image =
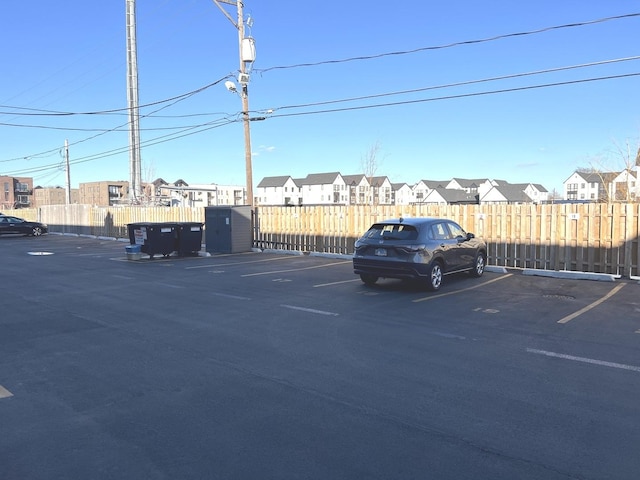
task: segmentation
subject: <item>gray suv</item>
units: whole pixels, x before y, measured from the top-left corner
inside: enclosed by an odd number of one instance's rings
[[[484,241],[465,231],[453,220],[438,218],[400,218],[387,220],[373,224],[363,236],[356,241],[353,259],[354,273],[360,275],[361,280],[368,285],[373,285],[380,278],[390,278],[418,280],[424,283],[429,290],[439,291],[444,275],[460,272],[468,272],[475,277],[481,277],[486,266],[487,249]]]

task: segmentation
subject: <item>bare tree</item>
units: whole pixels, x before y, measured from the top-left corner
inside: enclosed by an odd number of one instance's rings
[[[381,146],[379,141],[376,141],[361,158],[361,170],[367,179],[370,186],[370,197],[371,205],[376,204],[378,199],[378,187],[373,185],[373,180],[381,164],[379,157]]]
[[[606,153],[593,158],[589,162],[589,167],[577,168],[578,172],[594,176],[599,179],[599,190],[598,199],[607,202],[617,201],[630,202],[640,200],[640,187],[637,177],[637,167],[640,163],[640,145],[637,149],[633,147],[628,139],[623,144],[614,141],[614,147]]]

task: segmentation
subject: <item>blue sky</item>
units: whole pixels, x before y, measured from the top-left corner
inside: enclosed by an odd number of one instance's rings
[[[361,173],[363,160],[376,145],[377,174],[411,184],[423,179],[496,178],[514,183],[533,182],[557,191],[576,168],[597,164],[612,170],[625,168],[615,148],[628,142],[637,148],[640,135],[639,57],[640,6],[633,0],[582,0],[415,2],[245,0],[245,17],[251,16],[254,25],[246,32],[255,39],[257,55],[249,87],[250,111],[258,116],[271,109],[265,121],[251,123],[254,186],[265,176],[291,175],[295,178],[321,172]],[[25,0],[4,4],[0,32],[2,64],[0,79],[0,174],[34,177],[35,185],[64,186],[62,146],[69,139],[72,187],[90,180],[129,180],[124,0],[107,2]],[[182,178],[189,183],[245,184],[244,141],[240,98],[224,89],[224,81],[238,74],[238,40],[235,28],[210,0],[137,0],[138,69],[143,180]]]

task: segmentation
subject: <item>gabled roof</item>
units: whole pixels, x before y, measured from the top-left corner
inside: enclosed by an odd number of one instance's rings
[[[356,174],[352,175],[342,175],[343,180],[344,180],[347,185],[356,185],[360,184],[365,177],[365,175],[363,174]]]
[[[391,186],[394,191],[395,191],[399,190],[405,186],[409,187],[407,188],[412,188],[405,182],[400,182],[402,183],[391,183]]]
[[[157,187],[163,185],[168,185],[168,182],[161,178],[157,178],[157,179],[150,183],[153,185]]]
[[[464,188],[470,188],[477,187],[486,182],[490,180],[486,178],[480,179],[469,179],[457,178],[453,177],[451,181],[456,181],[458,184]]]
[[[188,186],[188,183],[181,179],[177,179],[173,184],[175,186]]]
[[[585,182],[591,183],[602,184],[603,180],[607,183],[611,182],[622,172],[587,172],[575,171],[572,175],[576,174],[585,180]]]
[[[375,177],[371,177],[370,181],[371,185],[375,187],[379,187],[388,180],[388,176],[373,176]]]
[[[523,202],[528,203],[534,200],[526,194],[523,189],[529,184],[506,184],[492,187],[497,191],[504,197],[506,201],[511,202]],[[486,197],[491,190],[484,196]]]
[[[301,185],[314,185],[333,184],[337,178],[342,176],[339,172],[331,172],[327,173],[308,174],[306,178],[302,180]]]
[[[445,188],[450,182],[449,180],[445,181],[433,180],[419,180],[421,181],[417,183],[423,182],[421,183],[425,184],[428,188],[432,189],[441,188]]]
[[[428,203],[429,199],[432,195],[436,194],[443,198],[447,203],[452,204],[478,204],[478,198],[477,194],[468,194],[466,191],[457,189],[449,189],[442,187],[438,187],[433,190],[424,200],[425,203]]]
[[[285,185],[291,178],[290,176],[275,176],[271,177],[264,177],[261,181],[257,186],[257,188],[277,187],[281,187]]]

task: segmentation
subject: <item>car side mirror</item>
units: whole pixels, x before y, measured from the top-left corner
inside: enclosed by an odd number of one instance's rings
[[[471,240],[471,239],[475,238],[475,235],[472,233],[467,233],[467,240]]]

